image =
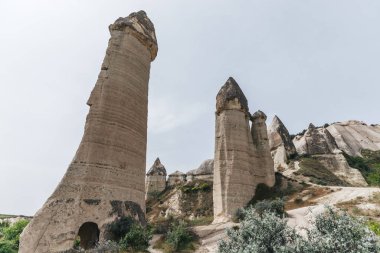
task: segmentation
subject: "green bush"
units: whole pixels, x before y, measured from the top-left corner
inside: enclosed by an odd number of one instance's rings
[[[257,202],[254,206],[254,210],[260,215],[262,215],[267,212],[271,212],[281,217],[285,214],[285,205],[283,200],[281,199],[277,199],[273,200],[265,200]]]
[[[146,250],[149,246],[149,241],[151,240],[152,236],[150,229],[145,228],[138,224],[133,224],[128,233],[124,236],[119,243],[122,249],[127,250],[134,251],[132,252],[142,251]]]
[[[0,253],[16,253],[17,251],[16,245],[13,242],[5,240],[0,240]]]
[[[380,223],[379,223],[375,221],[369,221],[367,224],[370,230],[374,232],[377,236],[380,236]]]
[[[366,180],[369,185],[378,186],[380,186],[380,151],[361,150],[363,151],[361,152],[363,157],[354,157],[344,153],[344,155],[349,165],[354,168],[358,169]]]
[[[294,230],[288,227],[286,220],[282,219],[275,214],[270,212],[266,212],[260,215],[256,212],[254,208],[249,208],[245,210],[244,219],[241,223],[240,228],[227,230],[228,240],[219,241],[219,253],[247,253],[252,252],[265,253],[280,252],[280,249],[292,242],[297,240],[300,236],[297,235]]]
[[[299,235],[293,229],[288,226],[286,220],[279,217],[274,213],[266,212],[260,215],[253,208],[245,209],[245,218],[238,229],[230,229],[227,231],[228,239],[219,243],[219,253],[247,253],[251,252],[264,253],[335,253],[339,252],[350,253],[372,253],[379,252],[380,248],[376,237],[373,232],[369,230],[363,222],[351,217],[345,213],[338,213],[329,208],[322,214],[316,216],[313,228],[306,230],[306,238]]]
[[[22,219],[3,229],[3,238],[1,239],[14,243],[14,246],[15,244],[18,250],[20,235],[29,222],[29,221],[25,219]]]
[[[135,221],[129,216],[127,216],[125,217],[117,218],[115,221],[110,224],[108,229],[110,233],[111,233],[113,238],[110,238],[116,241],[120,241],[130,230]]]
[[[187,227],[186,223],[182,221],[173,224],[166,236],[166,243],[170,245],[173,251],[176,252],[180,249],[184,247],[185,245],[193,240],[193,238]]]

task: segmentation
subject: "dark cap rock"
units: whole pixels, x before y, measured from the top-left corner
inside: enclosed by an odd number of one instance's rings
[[[229,77],[229,78],[219,91],[216,98],[216,109],[217,113],[219,113],[227,108],[227,105],[229,101],[237,99],[242,107],[240,109],[244,111],[244,112],[248,112],[249,111],[247,99],[239,86],[235,80],[231,77]]]
[[[161,175],[166,176],[167,174],[166,170],[163,164],[162,165],[159,158],[157,158],[152,166],[148,172],[147,175]]]
[[[128,17],[121,17],[117,19],[114,23],[109,26],[109,31],[123,31],[127,28],[131,29],[133,35],[143,44],[149,48],[151,55],[151,60],[153,61],[157,54],[158,49],[154,26],[150,19],[147,16],[145,11],[140,11],[131,13]]]

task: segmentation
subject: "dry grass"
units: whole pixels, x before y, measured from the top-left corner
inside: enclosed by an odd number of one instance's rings
[[[308,187],[308,188],[304,190],[301,192],[296,193],[290,196],[289,200],[285,202],[285,210],[287,211],[298,208],[315,205],[316,203],[316,199],[320,198],[333,192],[333,190],[329,188],[321,187]]]

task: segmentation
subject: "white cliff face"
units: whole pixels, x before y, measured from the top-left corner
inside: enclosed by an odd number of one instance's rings
[[[380,125],[368,125],[362,122],[358,121],[346,121],[332,124],[327,128],[330,133],[334,137],[338,147],[347,154],[351,156],[361,156],[361,151],[365,149],[371,150],[373,151],[380,150]]]
[[[317,128],[313,125],[311,123],[308,129],[303,136],[299,135],[294,138],[293,141],[298,154],[303,155],[307,154],[310,155],[322,154],[341,153],[333,137],[327,129],[322,127],[321,128]]]

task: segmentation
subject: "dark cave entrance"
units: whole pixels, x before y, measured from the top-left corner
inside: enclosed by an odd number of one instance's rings
[[[97,224],[92,222],[87,222],[83,224],[82,225],[79,230],[78,235],[80,238],[80,247],[86,250],[89,249],[94,248],[98,242],[99,241],[99,237],[100,231]]]

